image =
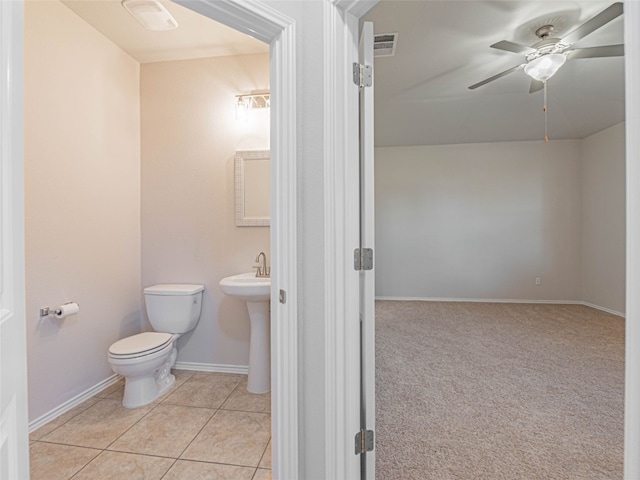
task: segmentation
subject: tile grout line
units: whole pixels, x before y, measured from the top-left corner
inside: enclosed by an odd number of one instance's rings
[[[161,405],[161,401],[159,403],[155,405],[145,414],[132,424],[112,441],[106,446],[104,450],[107,450],[124,435],[129,431],[136,425],[139,423],[150,414],[160,405]],[[153,403],[149,404],[153,406]]]
[[[107,446],[104,450],[107,450],[124,435],[136,425],[153,412],[157,408],[163,404],[165,400],[169,398],[170,395],[166,395],[170,392],[166,392],[161,396],[165,398],[163,399],[158,398],[149,404],[147,404],[152,406],[150,410],[131,425],[111,442]],[[193,375],[190,375],[184,382],[174,389],[176,390],[186,383]],[[169,390],[174,390],[173,388]],[[172,458],[171,456],[167,458]],[[119,401],[122,402],[122,400]]]
[[[33,441],[41,441],[47,436],[51,434],[70,421],[79,415],[87,410],[92,406],[99,402],[103,398],[97,398],[99,399],[95,402],[82,409],[75,414],[71,416],[66,420],[49,432],[39,439]],[[73,408],[78,408],[89,400],[97,397],[92,397]],[[32,434],[37,432],[41,428],[45,427],[47,424],[41,426],[38,430],[35,430]],[[56,420],[55,418],[52,422]]]
[[[241,383],[239,380],[236,385],[227,396],[220,404],[217,408],[213,409],[214,412],[199,430],[188,443],[178,456],[176,460],[180,459],[185,452],[191,445],[209,423],[213,419],[224,404],[228,400],[231,395]],[[184,382],[185,384],[188,380]]]
[[[173,462],[162,475],[159,480],[161,480],[166,477],[166,476],[176,463],[177,463],[178,459],[176,457]]]
[[[258,464],[257,468],[259,468],[260,465],[264,457],[264,456],[268,449],[271,442],[271,435],[270,435],[266,445],[260,458],[258,462]]]
[[[179,454],[177,459],[181,459],[182,456],[204,429],[211,421],[216,415],[220,409],[218,407],[214,412],[199,430],[188,443],[183,450]]]

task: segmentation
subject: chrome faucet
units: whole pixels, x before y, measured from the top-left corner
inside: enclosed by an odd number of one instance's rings
[[[259,263],[262,256],[262,261],[261,265],[257,265],[253,267],[257,269],[256,273],[256,277],[261,278],[266,278],[270,277],[270,269],[267,265],[266,256],[264,252],[260,252],[257,256],[255,261]]]

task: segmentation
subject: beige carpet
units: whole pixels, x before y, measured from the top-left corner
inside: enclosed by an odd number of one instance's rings
[[[380,301],[376,303],[376,477],[381,480],[444,479],[534,480],[539,479],[622,479],[623,471],[624,323],[622,318],[579,305],[502,304]]]

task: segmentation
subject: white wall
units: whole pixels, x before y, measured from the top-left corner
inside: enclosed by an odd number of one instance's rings
[[[79,18],[60,2],[30,2],[25,2],[25,114],[26,258],[28,365],[30,420],[34,420],[112,375],[107,360],[107,349],[113,341],[141,330],[140,265],[140,188],[139,155],[140,150],[139,67],[136,62]],[[39,318],[39,307],[58,305],[67,301],[79,302],[80,314],[66,319]]]
[[[234,150],[269,148],[269,130],[268,111],[251,112],[246,122],[236,120],[235,95],[269,90],[269,54],[259,54],[145,64],[141,65],[142,187],[142,286],[158,283],[201,283],[205,285],[201,318],[195,330],[184,335],[178,342],[178,361],[221,366],[248,366],[250,323],[245,303],[222,294],[217,285],[224,276],[251,271],[257,254],[262,251],[269,255],[269,227],[236,227],[234,215]]]
[[[620,123],[583,140],[581,146],[582,180],[582,301],[619,312],[625,312],[625,231],[625,123]]]
[[[496,143],[484,144],[377,148],[376,153],[376,177],[377,297],[580,301],[615,312],[625,312],[625,169],[624,122],[582,140],[568,141]],[[535,286],[535,277],[540,277],[541,285]]]
[[[580,142],[570,141],[524,142],[376,148],[376,296],[383,297],[504,299],[559,300],[578,300],[580,296],[580,224],[581,208],[580,185]],[[540,277],[541,285],[535,286],[535,277]]]

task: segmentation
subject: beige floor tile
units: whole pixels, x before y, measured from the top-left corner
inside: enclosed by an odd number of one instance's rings
[[[127,409],[122,406],[120,401],[115,399],[102,399],[43,438],[45,441],[64,444],[99,448],[104,449],[109,445],[146,414],[150,411],[151,407],[147,406],[134,409]]]
[[[171,468],[162,480],[252,480],[254,473],[254,468],[236,466],[178,460]]]
[[[273,468],[272,467],[272,450],[271,446],[272,444],[271,440],[270,440],[266,449],[263,455],[259,464],[259,468],[269,469]]]
[[[270,438],[270,415],[262,413],[243,412],[219,410],[207,424],[181,456],[184,459],[214,462],[257,467]]]
[[[122,384],[114,385],[113,388],[110,388],[108,393],[106,393],[101,397],[104,398],[117,399],[121,401],[122,401],[124,394],[124,382],[123,380]]]
[[[158,480],[162,478],[174,461],[173,459],[117,452],[104,451],[90,463],[77,475],[73,477],[73,480]]]
[[[271,393],[259,394],[254,394],[247,391],[247,382],[245,378],[235,389],[229,397],[220,408],[227,410],[249,411],[253,412],[270,413],[271,407]]]
[[[255,474],[252,480],[271,480],[272,478],[272,474],[271,470],[264,469],[258,468],[260,469],[257,469]]]
[[[124,387],[124,378],[120,378],[117,382],[98,393],[95,397],[104,398],[113,398],[114,393],[119,391],[121,393],[120,398],[121,398]]]
[[[64,445],[53,444],[41,442],[35,442],[30,447],[30,464],[31,480],[67,480],[102,452],[100,450]]]
[[[215,374],[206,374],[196,373],[187,380],[171,394],[164,398],[163,403],[187,406],[210,408],[219,408],[242,379],[241,375]]]
[[[177,458],[194,438],[213,415],[216,410],[210,409],[160,404],[152,411],[113,443],[108,449],[126,452],[172,457]]]
[[[34,441],[39,440],[50,433],[54,430],[92,405],[99,401],[100,398],[92,397],[46,424],[42,426],[33,432],[30,433],[29,437],[30,441]]]
[[[176,378],[175,387],[177,387],[181,385],[195,374],[196,372],[193,371],[183,370],[172,369],[172,372]]]

